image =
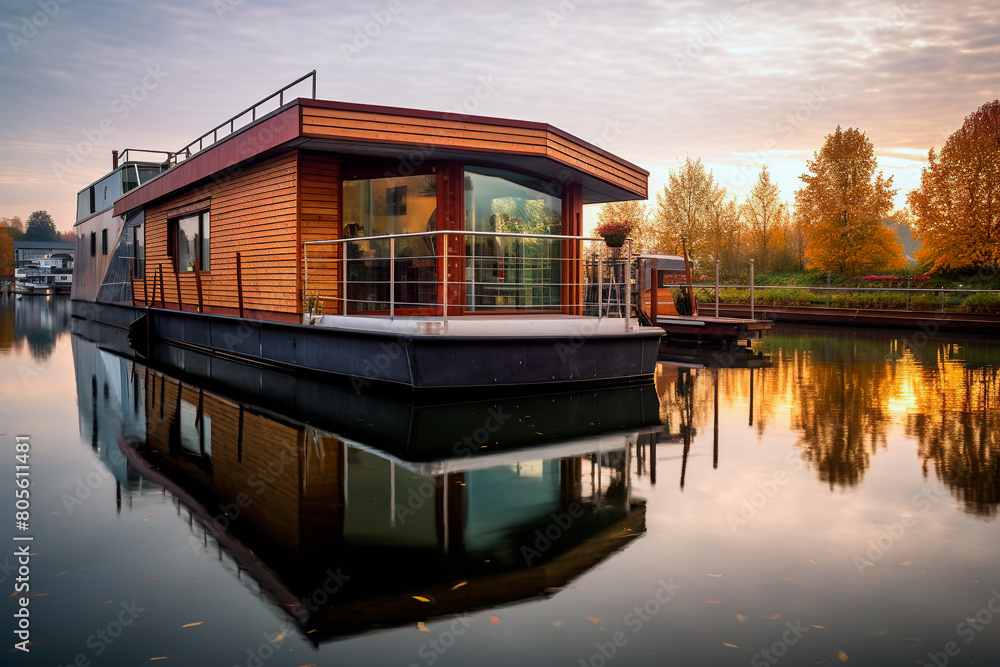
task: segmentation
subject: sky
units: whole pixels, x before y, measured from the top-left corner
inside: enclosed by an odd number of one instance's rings
[[[941,146],[968,114],[1000,95],[1000,8],[995,1],[891,0],[817,1],[715,0],[695,1],[501,0],[354,0],[350,1],[194,0],[127,2],[123,0],[0,0],[0,216],[27,216],[37,209],[49,210],[61,231],[73,227],[76,193],[110,170],[112,148],[178,149],[206,131],[310,70],[318,71],[318,98],[546,122],[600,146],[650,171],[650,201],[687,157],[700,158],[732,195],[744,196],[764,163],[790,203],[807,162],[837,126],[861,128],[874,145],[881,169],[898,186],[897,207],[918,183],[928,149]]]

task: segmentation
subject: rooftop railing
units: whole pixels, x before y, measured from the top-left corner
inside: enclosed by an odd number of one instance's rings
[[[606,249],[602,238],[553,234],[528,234],[475,231],[433,231],[358,237],[303,242],[305,314],[315,320],[322,315],[364,315],[394,318],[404,316],[435,316],[447,321],[448,316],[482,314],[564,314],[623,319],[626,329],[630,328],[629,280],[631,261],[631,239],[620,249]],[[584,252],[584,242],[598,242],[601,252]]]

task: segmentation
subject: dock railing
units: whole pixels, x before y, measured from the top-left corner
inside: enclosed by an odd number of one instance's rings
[[[917,312],[961,313],[989,313],[1000,314],[1000,290],[954,288],[821,286],[724,284],[694,283],[700,303],[712,303],[718,298],[720,305],[748,305],[753,309],[764,307],[801,306],[820,308],[846,308],[860,310],[901,310]],[[975,295],[997,295],[994,297],[979,297]]]
[[[451,230],[355,237],[303,242],[303,309],[312,322],[322,315],[413,316],[440,316],[445,322],[450,316],[484,314],[561,314],[622,319],[626,330],[630,329],[633,321],[630,304],[631,239],[621,249],[606,248],[602,238],[554,234],[531,234]]]

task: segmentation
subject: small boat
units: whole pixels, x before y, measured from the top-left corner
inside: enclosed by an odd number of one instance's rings
[[[18,282],[15,288],[15,292],[20,295],[41,296],[47,296],[54,294],[54,286],[48,283],[36,282]]]

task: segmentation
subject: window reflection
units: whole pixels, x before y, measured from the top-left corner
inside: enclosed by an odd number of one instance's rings
[[[558,307],[560,303],[560,240],[522,239],[499,237],[469,237],[466,242],[467,304],[472,310],[502,307]],[[470,166],[465,173],[465,209],[466,229],[472,231],[527,234],[559,234],[562,230],[562,200],[543,192],[544,184],[539,180],[511,172]]]
[[[404,177],[350,180],[343,181],[344,219],[344,238],[359,238],[395,234],[405,234],[432,231],[437,228],[437,191],[435,174]],[[349,309],[353,312],[366,311],[384,311],[389,309],[390,248],[387,240],[369,241],[359,240],[347,244]],[[431,306],[437,302],[437,237],[429,236],[400,239],[395,241],[396,283],[395,303],[397,308]]]

